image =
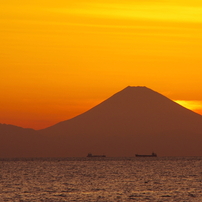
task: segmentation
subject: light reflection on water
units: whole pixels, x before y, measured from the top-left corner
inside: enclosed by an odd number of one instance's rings
[[[45,201],[49,202],[56,201],[133,201],[186,201],[188,202],[193,201],[202,202],[202,157],[173,158],[157,158],[78,158],[44,159],[0,159],[0,191],[0,201],[17,201],[21,202],[36,201]]]

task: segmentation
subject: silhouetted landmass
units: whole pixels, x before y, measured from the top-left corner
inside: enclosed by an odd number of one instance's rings
[[[154,150],[160,156],[202,156],[202,116],[191,111],[181,106],[162,95],[145,87],[127,87],[88,111],[78,116],[45,129],[37,131],[17,127],[9,132],[3,132],[0,126],[0,138],[4,140],[4,146],[1,145],[0,156],[38,156],[57,157],[80,156],[85,156],[89,151],[100,154],[105,154],[108,156],[135,156],[136,153],[150,153]],[[11,142],[13,146],[16,141],[18,146],[14,146],[15,150],[9,149]],[[9,150],[9,155],[5,152]]]
[[[0,124],[0,157],[6,158],[9,157],[39,157],[41,152],[43,152],[42,149],[43,145],[41,145],[43,141],[42,142],[43,137],[39,132],[32,129],[27,129],[16,126],[4,124]]]

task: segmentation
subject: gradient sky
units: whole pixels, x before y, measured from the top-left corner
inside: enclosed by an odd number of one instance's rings
[[[129,85],[134,86],[146,86],[195,111],[202,114],[202,55],[202,0],[196,0],[155,0],[146,1],[118,0],[100,0],[96,1],[84,0],[71,1],[67,0],[41,0],[19,1],[13,0],[0,0],[0,119],[0,123],[12,124],[24,127],[29,127],[37,129],[43,128],[73,117],[89,109]]]

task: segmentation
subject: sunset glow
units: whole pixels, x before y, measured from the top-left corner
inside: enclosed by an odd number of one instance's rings
[[[202,106],[201,108],[202,104],[202,101],[187,100],[174,100],[175,102],[185,107],[186,108],[196,112],[197,113],[202,114]]]
[[[0,106],[0,123],[10,124],[38,129],[47,127],[61,121],[66,120],[84,112],[129,85],[134,86],[146,86],[164,95],[182,105],[202,115],[202,59],[201,55],[202,47],[202,1],[197,0],[145,1],[136,1],[128,0],[124,1],[104,0],[93,1],[85,0],[72,1],[66,0],[51,1],[40,0],[20,1],[9,0],[0,2],[0,16],[0,89],[1,93]]]

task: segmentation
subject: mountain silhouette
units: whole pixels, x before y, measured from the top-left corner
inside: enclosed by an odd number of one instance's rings
[[[90,152],[98,154],[104,154],[108,156],[135,156],[136,153],[143,154],[148,154],[154,152],[161,156],[202,156],[202,116],[192,111],[185,108],[162,95],[146,87],[130,87],[130,86],[115,94],[103,102],[84,113],[71,119],[61,122],[42,130],[37,131],[29,129],[16,128],[4,134],[0,126],[0,138],[4,140],[3,149],[0,150],[0,156],[5,155],[8,148],[11,144],[8,140],[19,143],[14,147],[16,151],[12,153],[12,147],[9,151],[9,156],[23,156],[23,152],[25,152],[24,156],[39,157],[44,156],[51,157],[85,156]],[[21,153],[17,151],[17,148],[21,149]],[[2,142],[0,145],[2,147]]]
[[[129,86],[88,111],[78,116],[66,121],[64,121],[43,130],[41,132],[54,140],[54,147],[60,155],[74,156],[84,156],[89,152],[109,155],[110,156],[132,156],[136,153],[150,153],[154,151],[161,155],[181,156],[202,155],[201,144],[202,146],[202,116],[191,111],[183,107],[162,95],[145,87],[131,87]],[[51,142],[49,147],[52,147]]]
[[[39,157],[43,151],[42,150],[44,143],[43,135],[40,134],[36,131],[32,129],[27,129],[16,126],[4,124],[0,124],[0,156],[1,158],[14,157]]]

